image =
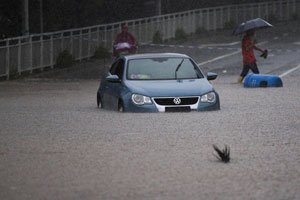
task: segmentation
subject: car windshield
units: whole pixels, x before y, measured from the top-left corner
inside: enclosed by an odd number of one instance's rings
[[[203,76],[199,69],[195,65],[190,59],[186,58],[149,58],[145,59],[140,59],[130,60],[128,63],[127,75],[127,79],[132,80],[164,80],[185,79],[194,79],[203,78]]]

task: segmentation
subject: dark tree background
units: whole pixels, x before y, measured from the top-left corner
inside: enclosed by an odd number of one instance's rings
[[[0,38],[2,38],[6,36],[14,36],[19,35],[21,34],[22,14],[21,9],[22,11],[22,5],[20,1],[18,0],[14,0],[6,1],[2,1],[0,5]]]
[[[42,0],[43,4],[43,32],[49,32],[61,30],[109,23],[126,20],[152,16],[158,14],[158,0]],[[22,0],[0,0],[0,39],[11,37],[19,36],[23,34],[22,29],[22,13],[23,11]],[[202,0],[161,0],[161,10],[162,14],[165,14],[200,8],[230,4],[237,4],[244,3],[268,1],[269,0],[224,0],[220,1]],[[36,33],[40,33],[40,0],[29,0],[29,26],[30,34]]]

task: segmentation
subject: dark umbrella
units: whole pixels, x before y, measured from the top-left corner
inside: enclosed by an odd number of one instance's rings
[[[271,27],[274,27],[271,24],[260,18],[258,18],[244,22],[243,23],[239,25],[239,27],[234,30],[233,35],[236,35],[249,31],[247,30],[256,29]]]

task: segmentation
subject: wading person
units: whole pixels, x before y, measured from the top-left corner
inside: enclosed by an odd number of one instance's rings
[[[257,42],[253,37],[254,37],[255,30],[254,29],[250,29],[252,30],[247,31],[242,41],[242,47],[243,65],[243,69],[238,79],[238,83],[242,83],[242,82],[244,78],[248,73],[251,68],[252,73],[259,74],[259,70],[256,63],[256,58],[254,54],[254,49],[259,51],[263,54],[261,56],[265,58],[266,58],[267,52],[267,50],[264,51],[256,46]]]
[[[117,57],[119,56],[121,52],[126,52],[126,51],[130,54],[134,54],[136,51],[136,40],[134,36],[130,33],[128,31],[128,27],[127,25],[123,25],[122,28],[122,32],[118,34],[116,40],[114,41],[113,50],[113,55]]]

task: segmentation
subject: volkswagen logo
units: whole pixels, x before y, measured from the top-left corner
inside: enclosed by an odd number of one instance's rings
[[[177,97],[173,99],[174,104],[179,105],[181,103],[181,99]]]

